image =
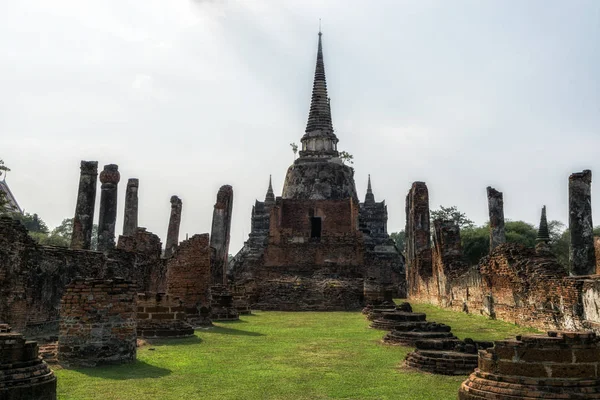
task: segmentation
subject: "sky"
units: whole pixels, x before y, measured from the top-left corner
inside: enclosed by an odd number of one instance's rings
[[[568,174],[586,169],[600,174],[600,2],[595,0],[457,0],[371,1],[345,0],[238,0],[92,0],[0,0],[0,158],[12,169],[6,179],[22,208],[38,215],[51,227],[74,215],[81,160],[97,160],[100,166],[118,163],[121,174],[117,234],[121,234],[126,180],[139,177],[139,224],[166,240],[171,194],[182,197],[183,208],[180,238],[210,231],[213,207],[220,185],[233,185],[234,203],[230,253],[236,254],[250,231],[250,215],[255,199],[263,200],[271,173],[276,196],[281,194],[286,171],[294,157],[289,143],[298,143],[306,127],[316,55],[319,18],[322,26],[324,58],[335,132],[340,141],[338,148],[353,154],[358,197],[363,200],[370,173],[376,200],[388,204],[388,232],[400,231],[405,226],[405,196],[414,180],[428,183],[431,209],[454,205],[479,225],[488,221],[486,186],[492,186],[504,193],[505,218],[538,224],[541,207],[547,205],[549,219],[568,223]],[[600,193],[593,191],[594,222],[600,224]]]

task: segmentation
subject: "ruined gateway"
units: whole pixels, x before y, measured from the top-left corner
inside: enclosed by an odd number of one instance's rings
[[[267,310],[356,310],[367,302],[376,302],[405,294],[404,259],[387,233],[387,208],[384,202],[376,202],[371,187],[370,179],[364,203],[359,203],[354,180],[354,170],[339,158],[338,139],[334,132],[324,69],[321,33],[319,33],[316,65],[309,116],[298,159],[287,170],[282,196],[275,198],[270,181],[264,202],[258,201],[253,205],[249,238],[230,264],[229,273],[235,284],[244,287],[250,296],[252,308]]]

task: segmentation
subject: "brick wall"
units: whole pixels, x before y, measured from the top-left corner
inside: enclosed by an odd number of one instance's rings
[[[108,276],[121,276],[137,282],[138,290],[142,291],[164,286],[164,278],[160,276],[164,263],[160,258],[160,249],[155,243],[151,246],[113,250],[105,254],[100,252],[85,250],[71,250],[67,248],[37,245],[28,235],[27,231],[20,223],[9,218],[0,218],[0,299],[0,321],[8,323],[29,337],[40,335],[56,334],[58,327],[58,308],[66,286],[77,276],[96,278],[102,278]],[[144,233],[142,237],[151,239],[149,243],[155,240],[151,233]]]
[[[207,306],[209,303],[209,295],[211,267],[211,250],[209,244],[209,234],[199,234],[193,236],[187,240],[180,243],[172,258],[167,261],[167,293],[172,296],[180,298],[183,302],[186,312],[191,315],[198,314],[198,306]]]
[[[109,280],[76,278],[67,286],[60,305],[59,348],[59,359],[62,365],[71,366],[94,366],[102,364],[116,364],[136,361],[136,286],[133,282],[118,278]]]

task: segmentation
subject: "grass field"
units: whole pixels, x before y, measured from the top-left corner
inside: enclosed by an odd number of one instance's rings
[[[401,364],[404,357],[411,348],[381,345],[380,340],[385,332],[369,329],[365,317],[357,312],[302,313],[278,312],[257,312],[251,316],[244,316],[240,322],[216,323],[216,327],[206,330],[197,330],[194,338],[158,342],[138,349],[137,363],[126,365],[75,370],[57,370],[59,400],[114,399],[125,400],[236,399],[428,399],[434,400],[456,399],[458,387],[465,377],[438,376],[404,369]],[[532,330],[478,316],[461,314],[426,305],[413,304],[414,311],[427,312],[428,320],[450,324],[456,336],[491,340],[504,338]]]

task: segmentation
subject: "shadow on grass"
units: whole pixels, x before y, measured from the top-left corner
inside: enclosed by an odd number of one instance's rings
[[[207,330],[203,330],[204,333],[215,334],[235,335],[244,336],[265,336],[265,334],[254,332],[247,331],[220,326],[216,326]]]
[[[138,360],[133,363],[129,364],[116,365],[88,368],[74,369],[80,373],[92,377],[115,380],[145,379],[146,378],[157,378],[169,375],[172,371],[168,369],[155,366],[142,361]]]
[[[217,320],[213,321],[214,323],[223,324],[233,324],[244,323],[248,323],[248,321],[246,321],[239,319],[241,320]]]
[[[149,347],[152,347],[153,345],[160,346],[168,345],[169,346],[176,346],[191,345],[198,344],[202,343],[202,339],[197,336],[191,336],[193,337],[185,338],[163,339],[145,339],[147,342]]]

